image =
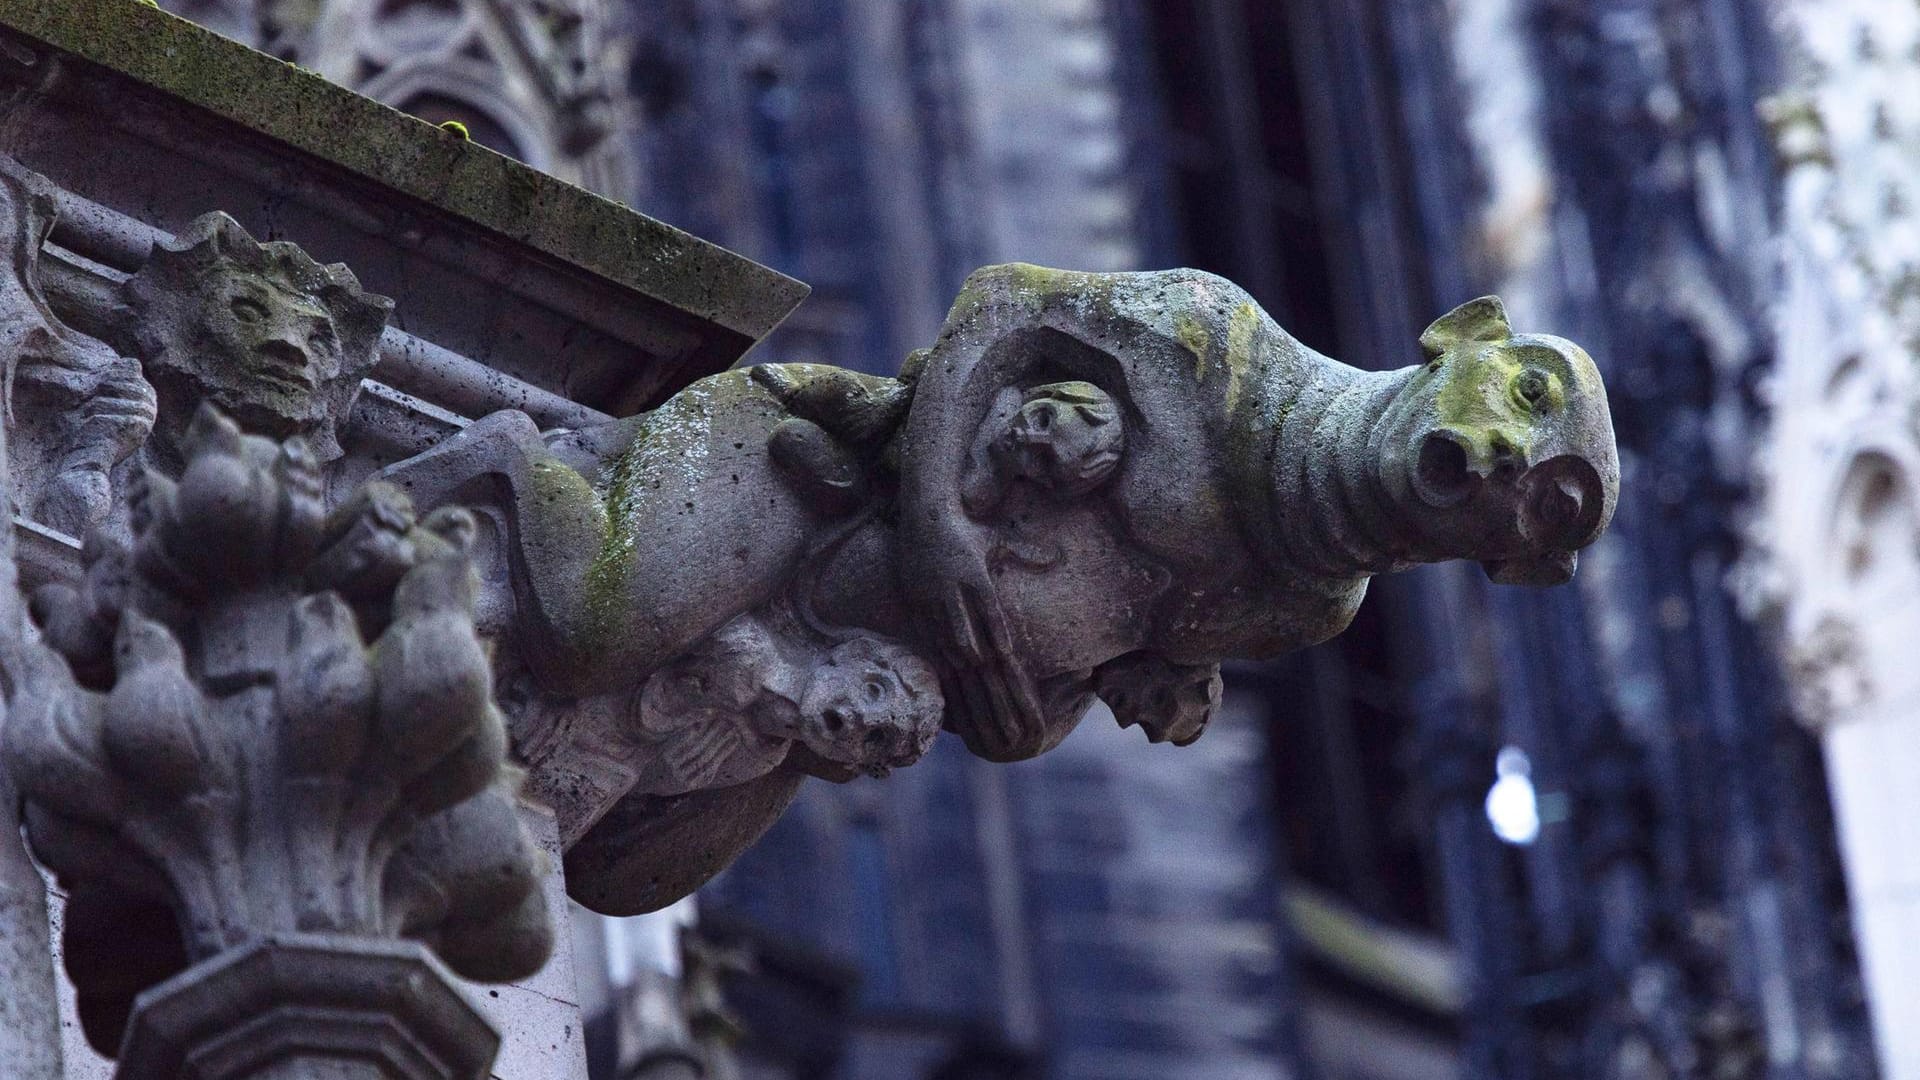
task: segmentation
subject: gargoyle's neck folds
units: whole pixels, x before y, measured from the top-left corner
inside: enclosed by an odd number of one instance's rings
[[[1281,426],[1276,462],[1295,473],[1282,481],[1296,496],[1277,521],[1284,558],[1295,568],[1326,577],[1348,578],[1394,571],[1419,559],[1409,548],[1410,523],[1395,521],[1393,506],[1380,474],[1383,447],[1402,418],[1393,406],[1399,393],[1420,369],[1374,372],[1330,367],[1324,377],[1304,389]]]

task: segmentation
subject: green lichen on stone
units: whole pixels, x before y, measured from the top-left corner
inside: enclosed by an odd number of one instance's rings
[[[1015,304],[1029,311],[1034,311],[1057,299],[1064,298],[1092,321],[1111,321],[1117,316],[1114,275],[1098,273],[1055,269],[1026,263],[1006,263],[982,268],[968,278],[950,308],[947,324],[950,328],[970,322],[984,309],[996,305]]]
[[[1263,314],[1251,301],[1242,303],[1235,308],[1229,320],[1227,340],[1227,362],[1229,367],[1237,371],[1250,369],[1252,362],[1252,352],[1253,340]]]
[[[446,138],[433,126],[155,8],[125,0],[0,0],[0,25],[120,74],[267,137],[621,285],[753,340],[765,335],[805,297],[807,286],[765,267],[472,143]]]
[[[1176,336],[1181,345],[1195,357],[1194,378],[1198,381],[1205,381],[1211,347],[1211,334],[1203,321],[1189,312],[1179,312],[1174,321]]]
[[[439,126],[442,130],[451,134],[463,141],[471,141],[470,131],[465,124],[457,120],[443,121]]]
[[[1242,303],[1235,308],[1229,320],[1225,361],[1228,380],[1226,392],[1227,407],[1230,413],[1237,409],[1244,378],[1250,377],[1255,366],[1254,340],[1264,314],[1250,301]]]
[[[1472,454],[1490,453],[1503,446],[1524,454],[1530,449],[1530,413],[1510,400],[1512,382],[1525,365],[1507,346],[1501,345],[1466,345],[1449,356],[1439,372],[1427,367],[1415,378],[1438,378],[1443,380],[1433,396],[1435,417],[1439,425],[1453,430],[1469,439],[1475,448]]]
[[[598,648],[618,624],[621,613],[628,604],[628,582],[636,553],[635,519],[640,510],[637,504],[641,448],[646,436],[644,431],[608,465],[606,473],[608,487],[605,497],[606,529],[600,549],[588,567],[584,591],[584,638],[589,648]]]

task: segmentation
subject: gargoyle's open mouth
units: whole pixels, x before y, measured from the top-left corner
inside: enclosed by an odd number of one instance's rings
[[[1597,538],[1604,508],[1605,488],[1597,470],[1583,459],[1573,455],[1560,455],[1534,466],[1521,476],[1517,484],[1520,497],[1520,531],[1530,548],[1573,552]]]
[[[1486,560],[1482,565],[1495,583],[1537,586],[1559,585],[1571,580],[1577,566],[1577,551],[1594,541],[1602,528],[1606,490],[1597,470],[1582,458],[1562,454],[1531,468],[1518,480],[1519,530],[1530,553],[1506,559]]]

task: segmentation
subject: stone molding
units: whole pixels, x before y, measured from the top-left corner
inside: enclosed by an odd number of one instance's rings
[[[120,1055],[119,1080],[243,1080],[250,1077],[323,1075],[333,1080],[487,1080],[501,1038],[452,984],[449,971],[417,943],[361,940],[337,935],[275,934],[219,956],[143,993]]]
[[[151,88],[442,211],[541,249],[552,257],[712,321],[752,341],[765,334],[806,294],[807,287],[704,241],[566,183],[165,12],[119,0],[0,0],[0,23],[74,57],[118,72]]]

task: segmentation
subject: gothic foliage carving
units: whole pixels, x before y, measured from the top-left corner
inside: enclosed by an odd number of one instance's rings
[[[457,973],[500,982],[538,971],[552,945],[537,856],[517,819],[504,722],[492,699],[490,664],[472,626],[471,516],[449,507],[417,520],[404,495],[372,484],[330,513],[323,508],[317,459],[301,437],[279,442],[249,435],[205,404],[183,436],[184,470],[178,482],[147,468],[132,490],[133,543],[124,546],[98,531],[88,540],[83,584],[43,586],[30,601],[47,646],[33,648],[4,733],[4,759],[22,788],[33,849],[69,891],[67,955],[90,1042],[111,1054],[139,991],[186,966],[280,933],[416,938],[431,945]]]

